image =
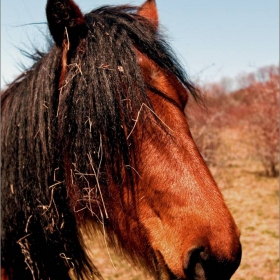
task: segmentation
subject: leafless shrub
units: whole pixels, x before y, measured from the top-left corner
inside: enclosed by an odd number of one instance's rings
[[[258,69],[255,73],[240,76],[235,82],[241,88],[230,93],[223,79],[220,83],[205,85],[202,90],[205,96],[205,108],[200,108],[191,100],[186,109],[186,113],[194,139],[200,151],[206,162],[210,165],[217,165],[226,164],[229,159],[235,156],[228,154],[225,150],[225,144],[221,136],[221,132],[228,128],[235,129],[240,134],[238,141],[247,147],[246,152],[250,157],[261,162],[264,168],[265,176],[277,176],[279,168],[279,67],[272,66]]]
[[[249,86],[242,91],[248,102],[244,128],[251,137],[248,145],[252,146],[252,155],[262,163],[266,175],[274,177],[277,176],[279,168],[279,67],[268,67],[259,69],[254,78],[251,77]]]

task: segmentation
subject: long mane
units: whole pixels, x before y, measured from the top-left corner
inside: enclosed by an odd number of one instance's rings
[[[100,210],[104,218],[111,217],[108,208],[102,201],[102,195],[109,198],[108,187],[113,182],[118,188],[122,200],[122,186],[126,183],[133,197],[135,183],[138,177],[135,146],[138,139],[133,132],[137,115],[144,105],[152,109],[147,93],[147,89],[173,103],[164,93],[154,88],[145,81],[135,53],[136,49],[151,60],[163,70],[173,74],[192,95],[196,96],[196,91],[167,44],[149,21],[137,15],[135,7],[103,7],[85,15],[87,31],[75,50],[69,53],[67,71],[63,84],[59,86],[62,50],[55,46],[6,90],[2,96],[2,199],[5,203],[2,210],[2,247],[3,265],[8,265],[19,258],[18,267],[24,262],[34,276],[39,278],[41,274],[53,279],[67,279],[68,269],[74,266],[77,279],[84,279],[92,274],[99,275],[84,249],[84,245],[75,212],[90,208],[84,192],[93,190],[100,201]],[[139,123],[145,128],[149,123],[149,119],[153,119],[153,124],[161,125],[159,120],[155,118],[139,118]],[[75,192],[76,202],[69,199],[69,191]],[[65,167],[69,167],[71,174],[66,174]],[[72,260],[68,267],[67,259],[63,255]],[[6,225],[17,225],[15,229]],[[49,270],[52,267],[57,267],[56,271]]]

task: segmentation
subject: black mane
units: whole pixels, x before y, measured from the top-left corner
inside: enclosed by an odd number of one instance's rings
[[[2,266],[13,266],[15,278],[32,279],[30,275],[40,279],[40,274],[46,279],[69,279],[68,270],[73,264],[77,279],[84,279],[93,273],[99,275],[86,254],[73,209],[77,211],[88,208],[89,201],[85,200],[85,188],[92,188],[101,202],[102,216],[105,221],[110,214],[108,208],[101,201],[101,195],[109,197],[108,186],[111,182],[118,186],[121,198],[123,182],[128,185],[133,196],[133,187],[138,175],[134,148],[137,140],[132,132],[137,114],[144,104],[152,108],[146,92],[152,86],[145,83],[135,52],[135,48],[148,57],[164,70],[173,73],[192,95],[196,96],[195,90],[166,43],[150,22],[136,14],[136,7],[102,7],[85,15],[87,32],[75,50],[69,52],[67,72],[63,85],[58,89],[62,49],[55,46],[4,92],[2,96]],[[74,206],[72,201],[67,200],[69,190],[66,185],[73,184],[78,202]],[[168,99],[164,93],[155,88],[153,92]],[[70,175],[65,173],[65,166],[72,170]],[[139,119],[140,124],[145,125],[144,120]],[[71,259],[71,266],[67,260],[63,256]]]

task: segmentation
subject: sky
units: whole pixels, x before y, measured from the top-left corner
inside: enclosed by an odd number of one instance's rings
[[[167,36],[167,40],[171,45],[185,68],[187,73],[193,80],[205,83],[218,81],[225,77],[234,79],[243,74],[256,71],[260,67],[272,65],[279,65],[279,0],[237,0],[233,1],[217,0],[157,0],[157,4],[161,28]],[[30,50],[31,44],[42,49],[46,45],[44,36],[47,32],[45,12],[46,0],[1,0],[1,88],[15,79],[22,71],[20,64],[28,66],[31,62],[22,55],[19,49]],[[75,0],[84,13],[103,5],[111,5],[126,4],[141,5],[144,0]]]

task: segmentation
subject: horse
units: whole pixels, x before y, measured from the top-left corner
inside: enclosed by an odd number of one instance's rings
[[[130,6],[105,6],[84,14],[73,0],[48,0],[46,7],[47,23],[54,44],[47,53],[41,54],[32,67],[17,78],[1,96],[2,142],[1,265],[2,279],[17,280],[49,279],[53,280],[86,279],[103,279],[88,252],[86,239],[90,240],[101,231],[108,245],[117,249],[135,265],[142,267],[156,279],[178,279],[229,280],[240,264],[241,256],[240,232],[229,210],[219,189],[198,150],[191,135],[184,110],[190,96],[200,101],[200,92],[190,80],[160,31],[157,8],[154,0],[148,0],[138,7]]]

